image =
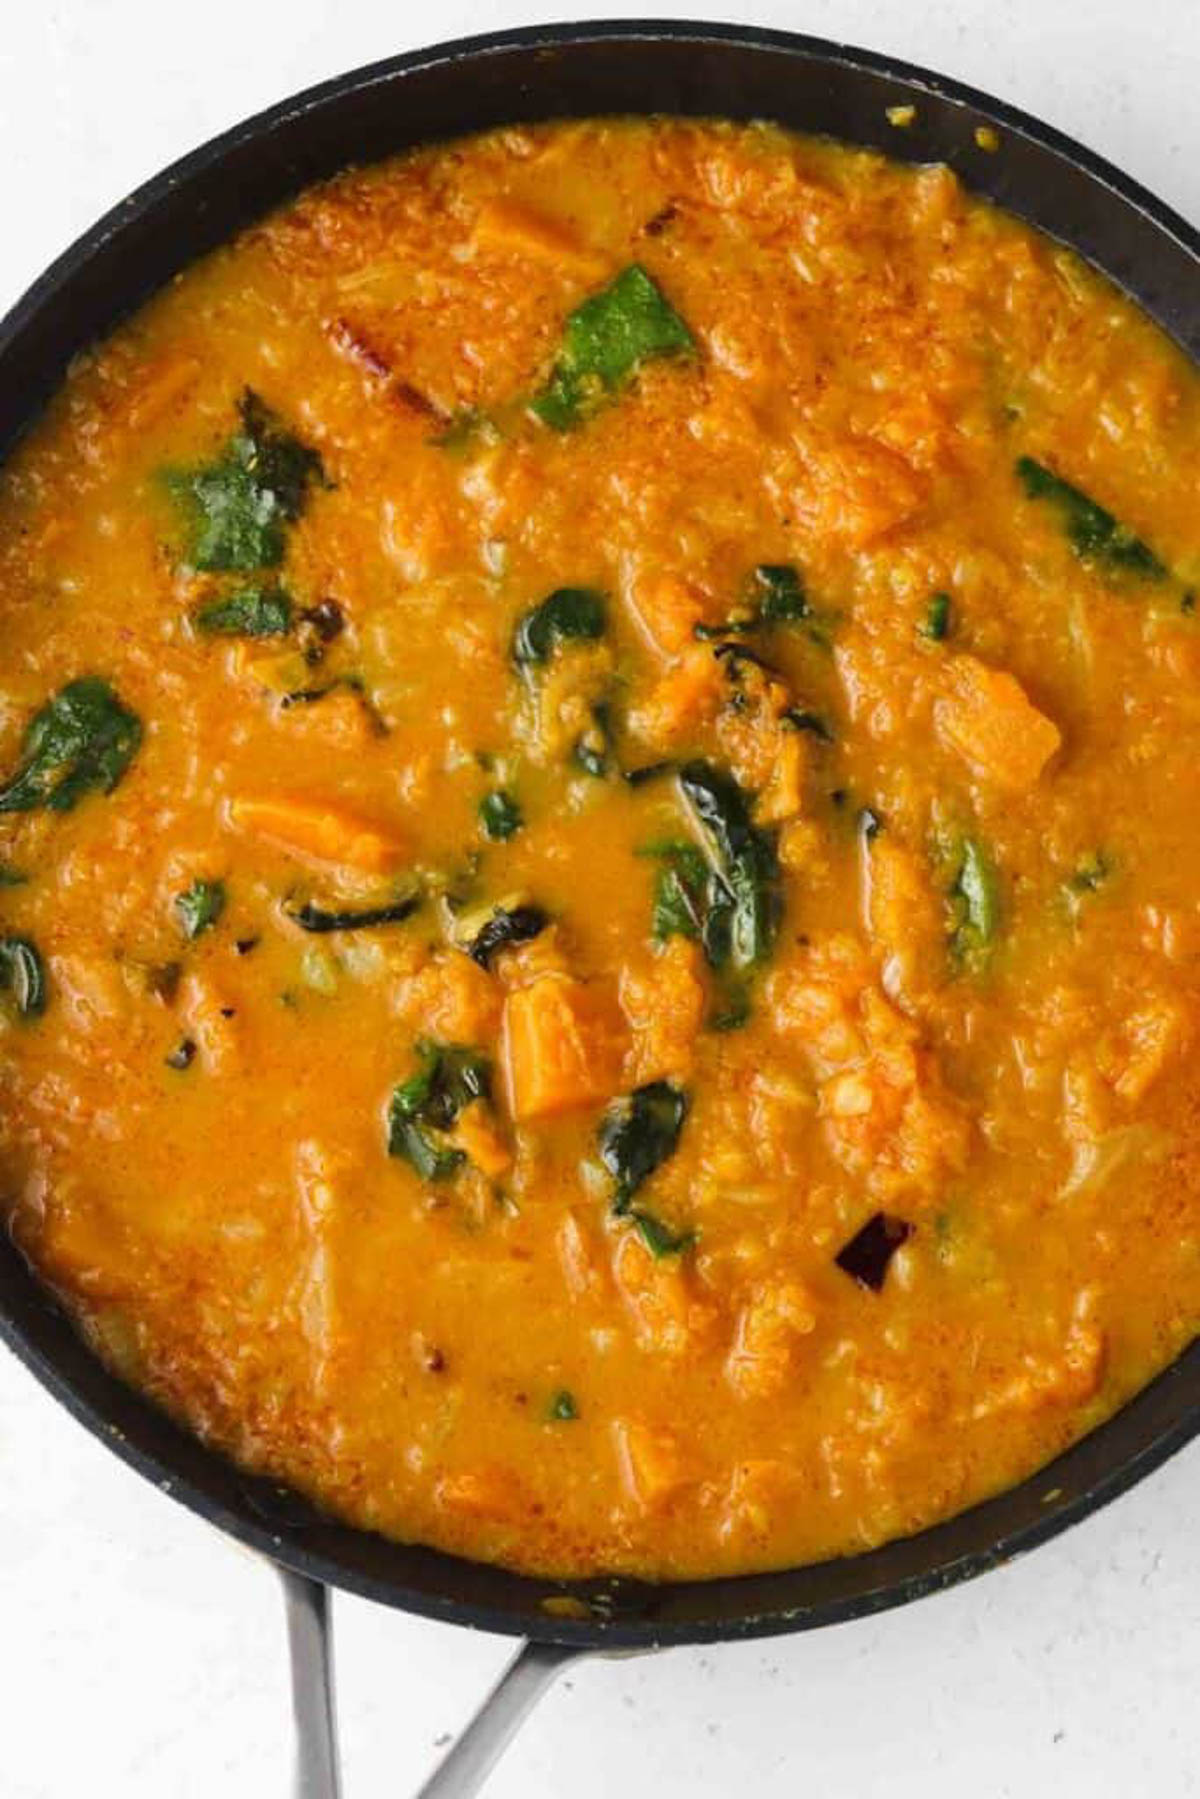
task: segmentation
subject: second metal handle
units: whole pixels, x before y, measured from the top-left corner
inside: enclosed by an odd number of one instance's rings
[[[337,1741],[329,1590],[320,1583],[282,1567],[278,1570],[284,1587],[291,1664],[296,1746],[295,1799],[340,1799],[341,1787]],[[568,1662],[587,1652],[552,1644],[527,1642],[521,1645],[444,1760],[422,1788],[415,1799],[469,1799],[478,1793],[488,1774],[529,1711]]]
[[[527,1641],[521,1645],[486,1698],[433,1775],[420,1789],[415,1799],[469,1799],[479,1792],[487,1776],[524,1719],[567,1662],[577,1659],[584,1651],[558,1645]]]

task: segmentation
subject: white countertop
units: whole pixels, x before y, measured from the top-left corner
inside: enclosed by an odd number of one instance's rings
[[[1200,1792],[1200,1727],[1193,1709],[1200,1648],[1200,1532],[1195,1528],[1200,1451],[1194,1447],[1110,1508],[1029,1557],[963,1589],[872,1620],[809,1636],[579,1666],[543,1701],[487,1787],[489,1799],[695,1799],[744,1791],[758,1798],[933,1799],[1154,1795],[1167,1799]],[[77,1427],[0,1351],[0,1603],[4,1713],[0,1789],[9,1799],[283,1799],[289,1789],[290,1743],[286,1660],[277,1584],[270,1570],[138,1479]],[[174,7],[138,0],[9,0],[0,37],[0,310],[101,211],[168,160],[250,112],[320,78],[394,52],[474,31],[565,16],[534,1],[216,0]],[[726,8],[658,2],[656,16],[739,16],[873,47],[960,77],[1023,106],[1103,152],[1192,219],[1200,218],[1200,4],[1183,0],[804,0]],[[409,1793],[510,1654],[508,1644],[340,1598],[335,1605],[347,1799]],[[619,18],[632,7],[583,7]]]

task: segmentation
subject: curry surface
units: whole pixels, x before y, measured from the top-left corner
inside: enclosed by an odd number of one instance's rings
[[[0,1189],[16,1240],[110,1364],[207,1439],[357,1524],[545,1574],[713,1575],[850,1552],[940,1518],[1028,1473],[1116,1407],[1191,1340],[1200,1318],[1200,842],[1198,838],[1200,389],[1194,372],[1138,312],[1067,253],[964,193],[953,177],[764,129],[658,121],[515,129],[343,175],[190,270],[78,366],[0,480],[0,772],[25,767],[29,721],[71,680],[100,676],[142,724],[142,739],[111,791],[0,814],[0,923]],[[183,471],[226,467],[247,387],[310,452],[266,573],[199,572]],[[609,382],[583,376],[569,428],[537,416],[574,310],[636,263],[685,337]],[[612,1145],[617,1102],[644,1087],[687,1115],[635,1192]],[[681,762],[738,782],[752,854],[724,860],[676,777]],[[599,595],[601,625],[514,662],[517,623],[558,588]],[[436,1060],[423,1045],[469,1047],[492,1065],[490,1096],[395,1087]],[[249,585],[291,602],[286,633],[238,638],[198,620]],[[757,937],[744,955],[698,934],[742,878],[758,885]],[[410,917],[316,932],[296,912],[396,908]],[[496,907],[533,918],[525,941],[478,950]],[[199,882],[220,883],[225,905],[209,923],[177,902]],[[40,1011],[10,945],[35,946],[47,986]],[[793,602],[764,619],[771,579]]]

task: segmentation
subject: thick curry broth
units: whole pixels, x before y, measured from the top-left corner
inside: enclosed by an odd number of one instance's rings
[[[79,365],[0,481],[0,769],[16,770],[28,721],[70,679],[101,675],[142,722],[143,740],[112,792],[0,816],[2,933],[38,947],[48,988],[40,1017],[10,956],[0,1057],[0,1170],[16,1239],[110,1363],[207,1438],[356,1523],[533,1571],[705,1575],[827,1556],[917,1528],[1018,1479],[1113,1409],[1194,1335],[1200,1308],[1197,1242],[1200,636],[1192,611],[1200,424],[1196,375],[1140,314],[1067,254],[928,171],[762,129],[611,121],[504,132],[340,177],[195,267]],[[248,385],[319,458],[277,570],[295,608],[289,636],[245,641],[196,629],[196,612],[258,578],[191,570],[183,507],[162,474],[219,458]],[[781,919],[761,963],[735,984],[688,935],[652,936],[658,842],[703,839],[670,770],[635,787],[617,771],[690,756],[740,779]],[[532,416],[573,308],[638,262],[695,340],[692,354],[650,357],[567,431]],[[426,1040],[473,1047],[494,1063],[493,1101],[466,1104],[441,1144],[466,1153],[436,1180],[387,1150],[389,1098]],[[597,1138],[609,1101],[665,1079],[689,1097],[678,1141],[619,1216]],[[1031,497],[1014,466],[1026,455],[1083,489],[1154,550],[1150,560],[1073,548],[1061,496]],[[542,664],[513,665],[516,622],[562,586],[608,597],[602,638],[551,640]],[[553,923],[483,969],[453,941],[494,902],[540,906]],[[424,898],[408,920],[314,935],[287,917],[299,905],[387,905],[415,877]],[[758,566],[796,570],[808,616],[697,639],[694,626],[753,625]],[[835,1259],[878,1212],[912,1233],[861,1282]],[[198,878],[223,883],[225,910],[192,940],[175,900]],[[477,808],[498,787],[519,804],[523,828],[489,841]]]

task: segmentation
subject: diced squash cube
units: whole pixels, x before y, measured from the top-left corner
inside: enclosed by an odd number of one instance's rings
[[[990,667],[969,654],[952,658],[948,669],[949,689],[934,705],[935,724],[942,742],[962,756],[981,776],[1012,792],[1031,788],[1062,743],[1058,727],[1030,702],[1019,682],[1010,673]]]
[[[810,1294],[799,1281],[764,1281],[751,1295],[740,1316],[734,1345],[726,1363],[726,1376],[734,1390],[745,1400],[772,1397],[785,1387],[793,1371],[799,1343],[816,1328],[817,1314]]]
[[[474,1469],[443,1475],[437,1483],[436,1500],[442,1510],[461,1517],[501,1523],[515,1521],[524,1509],[526,1497],[517,1479],[504,1469],[496,1466],[485,1465]]]
[[[494,976],[457,950],[436,955],[398,988],[396,1011],[415,1025],[422,1034],[449,1043],[482,1044],[492,1040],[500,1023],[500,992]]]
[[[637,581],[630,596],[632,609],[645,634],[657,652],[667,659],[678,655],[693,642],[693,627],[703,619],[705,610],[704,596],[691,583],[676,575],[655,573]]]
[[[608,989],[550,972],[506,996],[503,1018],[503,1058],[511,1110],[515,1119],[524,1120],[553,1115],[610,1097],[618,1085],[624,1046],[623,1034]]]
[[[797,1468],[781,1461],[769,1459],[743,1461],[735,1466],[729,1485],[718,1533],[723,1542],[756,1542],[766,1536],[778,1511],[785,1505],[794,1505],[801,1478]]]
[[[675,935],[652,958],[625,966],[620,979],[620,1001],[633,1035],[628,1084],[635,1086],[658,1079],[685,1077],[691,1069],[695,1041],[703,1027],[707,998],[703,958],[699,945]]]
[[[476,244],[507,250],[586,276],[598,277],[606,268],[606,260],[582,244],[569,226],[524,203],[508,197],[497,197],[484,202],[476,219],[474,235]]]
[[[716,713],[721,702],[725,684],[721,664],[708,646],[697,644],[685,650],[676,663],[655,685],[644,702],[631,713],[630,724],[636,734],[655,747],[668,748],[695,733],[699,725]]]
[[[805,481],[795,494],[796,511],[813,533],[856,550],[866,547],[908,520],[922,507],[927,486],[905,459],[883,443],[857,438],[826,448],[809,456]]]
[[[676,1439],[667,1433],[653,1430],[637,1420],[618,1420],[613,1427],[621,1478],[630,1497],[643,1511],[652,1512],[662,1509],[677,1492],[695,1482],[695,1475],[689,1468]]]
[[[237,797],[229,802],[229,821],[235,828],[308,860],[348,868],[383,876],[397,871],[406,859],[406,847],[393,830],[375,825],[341,806],[282,795]]]
[[[696,1296],[691,1275],[679,1257],[654,1258],[635,1230],[626,1229],[619,1235],[613,1261],[614,1279],[632,1320],[639,1347],[650,1353],[672,1357],[685,1355],[709,1336],[716,1321],[715,1307]]]
[[[869,844],[866,860],[865,909],[870,936],[882,959],[884,987],[892,997],[910,1002],[933,984],[944,959],[945,931],[943,908],[924,864],[907,847],[883,833]]]
[[[117,1298],[136,1288],[136,1256],[124,1225],[96,1195],[73,1191],[56,1199],[39,1227],[35,1241],[39,1263],[48,1278],[60,1285],[96,1298]]]
[[[290,740],[322,743],[332,749],[344,752],[359,753],[367,750],[377,736],[377,725],[358,694],[347,687],[324,696],[320,704],[278,713],[281,727],[286,729]]]

